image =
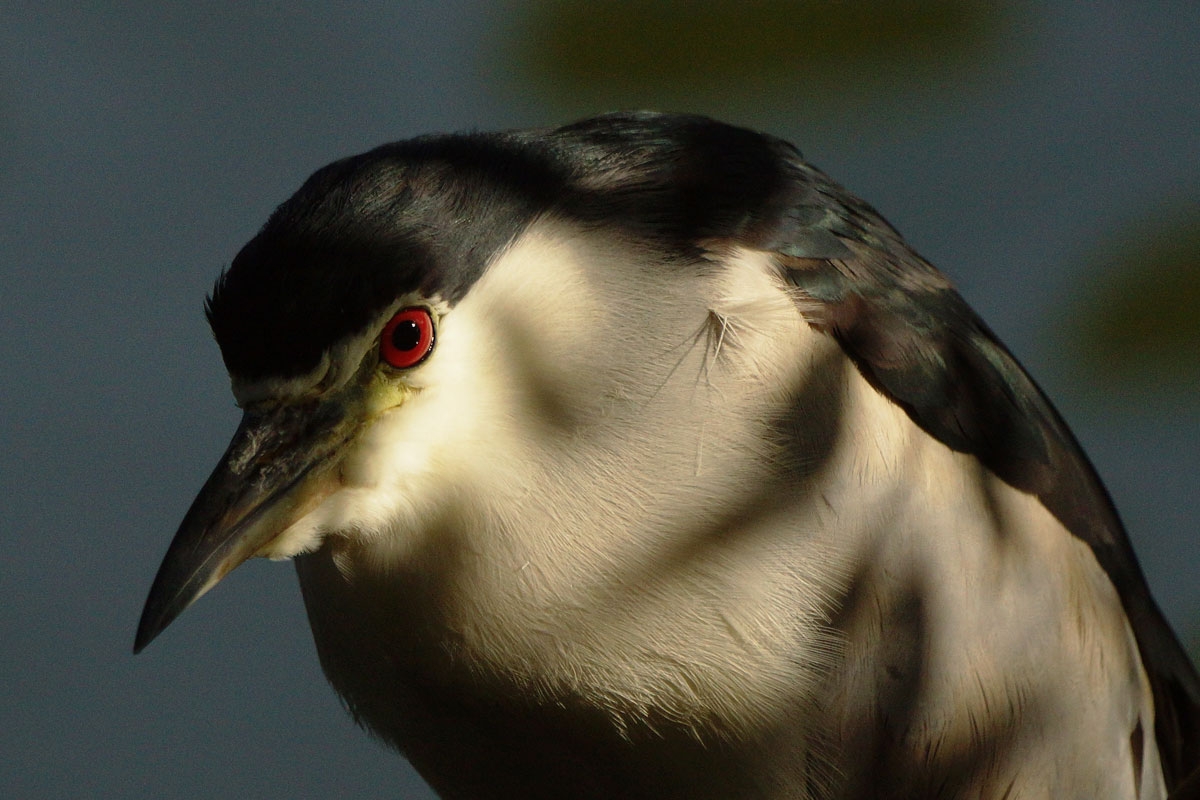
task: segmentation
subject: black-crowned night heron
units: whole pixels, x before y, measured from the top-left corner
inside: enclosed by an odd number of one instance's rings
[[[278,209],[217,282],[207,312],[245,418],[165,555],[138,629],[137,650],[247,557],[294,558],[322,666],[357,721],[398,748],[445,798],[1162,798],[1200,763],[1200,680],[1150,596],[1121,524],[1097,476],[1052,405],[950,285],[871,208],[828,179],[783,141],[697,117],[617,113],[553,130],[429,137],[390,145],[324,167]]]

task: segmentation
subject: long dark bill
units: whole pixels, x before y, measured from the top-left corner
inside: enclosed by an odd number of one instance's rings
[[[134,652],[140,652],[182,612],[242,562],[255,555],[285,529],[313,509],[336,489],[336,456],[350,432],[345,408],[335,401],[283,407],[266,413],[246,412],[226,452],[189,509],[167,551],[150,590],[136,633]]]

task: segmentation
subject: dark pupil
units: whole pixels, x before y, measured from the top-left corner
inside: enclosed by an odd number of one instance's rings
[[[401,322],[394,327],[391,336],[393,346],[400,351],[410,351],[417,347],[420,341],[421,333],[420,329],[416,322],[409,320]]]

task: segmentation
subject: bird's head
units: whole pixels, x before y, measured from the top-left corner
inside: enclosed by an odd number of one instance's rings
[[[431,137],[388,145],[319,170],[270,219],[219,278],[206,309],[244,417],[228,449],[188,512],[159,569],[140,623],[135,649],[144,647],[189,605],[248,557],[287,558],[319,549],[331,539],[370,549],[369,560],[402,559],[446,512],[521,519],[530,543],[561,569],[561,585],[608,568],[586,557],[637,563],[664,537],[663,519],[680,529],[749,501],[740,494],[766,491],[754,472],[774,440],[772,402],[796,389],[811,360],[805,326],[774,253],[785,236],[789,257],[821,259],[845,252],[828,228],[825,201],[791,171],[799,154],[778,140],[695,117],[607,116],[551,131]],[[604,552],[603,529],[631,540]],[[637,516],[660,523],[638,540]],[[566,529],[577,533],[570,546],[553,539]],[[829,426],[813,417],[815,436],[828,437]]]

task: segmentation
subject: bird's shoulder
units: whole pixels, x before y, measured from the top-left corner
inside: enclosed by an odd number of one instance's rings
[[[802,203],[792,218],[816,220],[817,228],[837,241],[832,245],[807,231],[791,232],[791,221],[785,218],[771,246],[799,294],[798,304],[810,323],[834,337],[869,382],[903,409],[917,426],[952,449],[976,456],[990,471],[1014,487],[1037,497],[1069,532],[1087,544],[1117,590],[1136,637],[1155,698],[1157,736],[1170,783],[1183,777],[1200,759],[1200,679],[1150,593],[1128,537],[1107,490],[1070,429],[1041,388],[939,271],[918,255],[877,211],[797,157],[784,166],[805,190],[797,195],[820,197],[816,210]]]

